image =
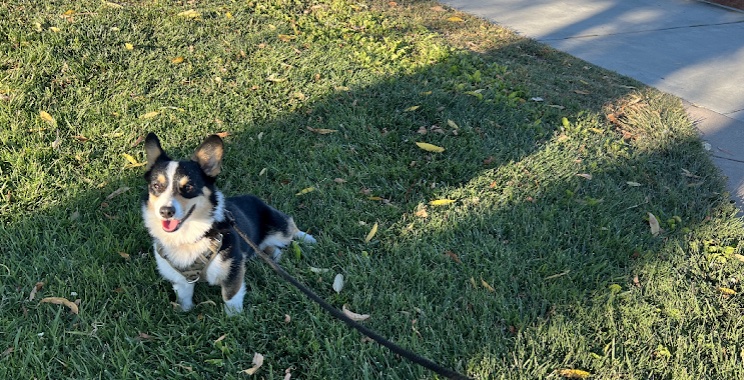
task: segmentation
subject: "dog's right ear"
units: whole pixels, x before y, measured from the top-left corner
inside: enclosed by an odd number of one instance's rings
[[[146,170],[149,171],[158,159],[159,157],[164,156],[164,152],[161,146],[158,138],[155,133],[150,132],[146,137],[145,142],[145,149],[147,161]]]

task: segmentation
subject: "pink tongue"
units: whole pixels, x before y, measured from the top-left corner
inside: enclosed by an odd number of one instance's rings
[[[162,225],[163,229],[167,232],[173,232],[178,226],[180,222],[180,221],[173,219],[169,220],[164,220],[162,221]]]

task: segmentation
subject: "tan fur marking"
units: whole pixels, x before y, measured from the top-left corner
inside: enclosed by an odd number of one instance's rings
[[[184,176],[179,180],[179,185],[182,186],[186,185],[188,182],[190,177]]]

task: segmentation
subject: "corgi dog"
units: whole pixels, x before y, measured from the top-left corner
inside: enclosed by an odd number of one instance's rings
[[[158,137],[153,133],[149,133],[144,141],[147,160],[144,178],[147,184],[147,190],[143,197],[141,208],[144,223],[153,240],[154,253],[158,270],[162,277],[171,282],[179,305],[185,312],[193,308],[193,293],[196,281],[221,286],[226,313],[231,316],[242,312],[246,290],[244,279],[246,261],[256,254],[236,232],[233,226],[237,227],[276,261],[280,258],[282,249],[296,239],[315,244],[313,236],[299,230],[291,217],[271,207],[255,196],[249,195],[226,197],[215,185],[216,177],[220,173],[224,150],[223,140],[217,135],[208,136],[195,151],[190,160],[175,160],[170,158],[162,148]]]

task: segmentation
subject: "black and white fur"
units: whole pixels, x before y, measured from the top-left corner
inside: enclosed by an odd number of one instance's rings
[[[220,173],[224,149],[222,139],[215,135],[209,136],[195,151],[191,160],[174,160],[166,155],[155,133],[149,133],[145,141],[147,164],[144,177],[147,182],[147,190],[142,202],[142,212],[144,223],[154,242],[155,256],[159,273],[172,283],[179,304],[185,312],[193,307],[193,294],[195,283],[189,282],[181,272],[190,266],[208,250],[215,236],[222,234],[222,245],[217,255],[204,270],[208,284],[221,286],[226,311],[230,316],[241,312],[246,291],[244,280],[246,260],[255,256],[255,252],[240,238],[226,218],[226,209],[233,214],[236,225],[263,250],[273,253],[274,260],[278,260],[283,249],[295,238],[315,244],[315,238],[297,228],[292,218],[266,204],[255,196],[247,195],[226,198],[215,185],[216,176]]]

